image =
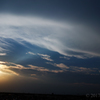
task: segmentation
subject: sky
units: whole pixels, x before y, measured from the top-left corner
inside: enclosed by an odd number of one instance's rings
[[[0,92],[9,92],[32,93],[38,93],[45,94],[43,93],[50,94],[52,93],[57,94],[75,94],[100,93],[100,35],[100,0],[23,0],[0,0]]]

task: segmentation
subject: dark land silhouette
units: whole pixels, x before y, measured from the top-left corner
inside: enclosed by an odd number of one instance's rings
[[[83,95],[67,95],[53,94],[54,93],[50,94],[42,94],[28,93],[9,93],[11,92],[7,93],[8,92],[4,93],[6,92],[1,92],[0,95],[0,100],[100,100],[100,96],[96,96],[92,97],[94,96],[91,96],[87,95],[89,96]]]

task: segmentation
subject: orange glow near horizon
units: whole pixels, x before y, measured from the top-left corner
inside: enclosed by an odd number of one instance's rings
[[[0,72],[1,76],[3,74],[14,74],[18,76],[19,74],[9,69],[10,67],[11,66],[3,65],[7,63],[5,62],[0,61]]]
[[[1,64],[0,65],[0,76],[3,74],[7,74],[3,71],[5,70],[5,66]]]
[[[14,72],[10,70],[8,66],[3,64],[5,64],[5,62],[1,62],[0,60],[0,83],[7,82],[5,81],[10,81],[10,80],[13,75],[11,75],[15,73]]]

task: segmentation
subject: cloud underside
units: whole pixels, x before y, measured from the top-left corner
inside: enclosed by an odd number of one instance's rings
[[[29,52],[25,54],[36,55],[37,55],[41,57],[41,58],[46,60],[49,61],[53,61],[50,57],[49,55],[45,54],[36,53],[36,54],[32,52]]]
[[[26,70],[26,73],[25,71],[24,75],[28,73],[28,70],[32,70],[31,71],[29,74],[31,75],[28,75],[32,77],[32,76],[36,77],[37,75],[38,74],[34,73],[34,71],[37,72],[35,71],[39,72],[43,72],[42,73],[46,72],[51,73],[57,73],[70,72],[81,73],[88,74],[93,75],[91,74],[97,75],[97,72],[99,72],[99,69],[97,68],[87,68],[83,67],[71,66],[66,66],[66,65],[62,63],[58,64],[49,62],[46,63],[49,64],[50,64],[57,68],[60,68],[56,70],[49,69],[44,67],[31,65],[27,65],[26,67],[22,65],[9,62],[6,62],[0,61],[0,72],[5,73],[16,75],[18,76],[22,74],[20,73],[24,71],[22,70]]]
[[[21,44],[25,45],[24,42],[25,41],[31,44],[39,46],[50,50],[55,51],[65,56],[81,58],[83,59],[88,58],[99,56],[100,56],[100,48],[99,44],[100,42],[100,38],[99,31],[94,31],[96,30],[89,28],[92,27],[84,24],[82,25],[80,25],[76,23],[66,23],[58,22],[51,20],[41,18],[37,17],[33,17],[25,16],[27,17],[15,15],[9,14],[0,14],[0,39],[1,37],[0,46],[0,51],[3,52],[7,50],[7,48],[5,49],[4,47],[9,47],[10,45],[2,38],[9,38],[14,40]],[[47,57],[40,56],[44,59],[45,59],[53,61]]]

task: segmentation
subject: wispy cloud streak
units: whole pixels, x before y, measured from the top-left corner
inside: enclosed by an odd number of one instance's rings
[[[50,64],[61,69],[62,70],[62,72],[65,72],[65,71],[70,71],[70,72],[82,72],[82,73],[91,74],[92,75],[93,73],[96,74],[99,73],[99,69],[98,68],[86,68],[86,67],[78,67],[78,66],[67,66],[67,65],[63,64],[64,63],[56,64],[56,63],[47,62],[47,64]],[[92,74],[91,73],[92,73]]]
[[[45,54],[36,53],[40,56],[41,56],[41,58],[49,61],[53,61],[50,57],[49,55]]]

